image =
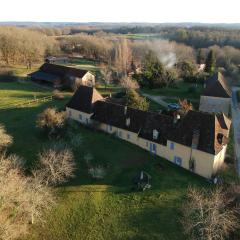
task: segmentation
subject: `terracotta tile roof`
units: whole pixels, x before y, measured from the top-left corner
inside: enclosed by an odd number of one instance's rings
[[[224,98],[231,98],[231,89],[223,75],[219,72],[210,77],[206,80],[206,87],[203,94],[205,96],[219,97]]]
[[[74,94],[70,101],[69,102],[66,106],[73,109],[87,113],[92,113],[93,108],[93,104],[97,101],[103,99],[103,97],[99,94],[97,90],[91,87],[85,86],[80,86]]]

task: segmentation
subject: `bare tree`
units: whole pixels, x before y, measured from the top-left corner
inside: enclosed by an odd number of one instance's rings
[[[130,77],[129,76],[125,76],[121,78],[120,81],[121,86],[126,89],[138,89],[139,87],[139,86],[138,82],[134,80]]]
[[[105,85],[105,90],[108,84],[109,85],[112,81],[112,73],[111,69],[107,66],[108,65],[102,64],[100,68],[101,68],[101,74],[102,74]]]
[[[120,38],[118,42],[117,43],[115,58],[115,66],[119,75],[126,76],[127,76],[128,71],[131,67],[132,55],[132,51],[130,47],[129,40],[125,38]]]
[[[183,218],[182,222],[185,233],[189,235],[191,239],[206,240],[224,240],[228,236],[230,232],[234,231],[238,226],[238,220],[236,216],[236,208],[231,205],[232,200],[226,197],[222,190],[218,188],[210,191],[202,190],[198,190],[190,188],[188,192],[188,199],[186,203],[184,203],[183,210]]]
[[[38,115],[37,123],[37,127],[46,131],[47,132],[49,137],[50,137],[57,134],[59,130],[63,128],[66,119],[65,112],[58,112],[56,108],[48,108]]]
[[[0,126],[0,151],[7,147],[11,144],[12,144],[13,140],[13,138],[8,134],[7,133],[4,126],[1,123]]]
[[[65,147],[66,146],[55,145],[50,149],[45,149],[43,152],[39,153],[39,162],[40,162],[39,166],[33,173],[33,174],[37,180],[38,178],[38,180],[46,185],[55,185],[60,184],[67,181],[67,179],[74,176],[75,164],[73,155],[72,151]]]
[[[43,214],[45,210],[50,208],[54,202],[51,192],[47,187],[40,183],[36,182],[34,178],[30,177],[26,177],[23,173],[23,163],[21,159],[15,155],[7,155],[4,153],[0,155],[0,200],[1,205],[0,212],[0,240],[10,240],[17,239],[27,234],[29,230],[29,222],[33,223],[34,219],[39,220],[43,220]]]

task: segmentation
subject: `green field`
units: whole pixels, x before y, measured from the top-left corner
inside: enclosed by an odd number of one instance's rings
[[[192,84],[181,81],[180,81],[176,83],[176,87],[172,88],[168,87],[155,89],[144,88],[146,89],[141,90],[142,92],[153,95],[157,95],[171,97],[175,97],[183,99],[185,98],[190,99],[200,100],[201,92],[202,94],[203,89],[202,85],[198,85],[196,91],[193,91],[189,88],[193,85]]]
[[[143,150],[138,147],[101,132],[93,131],[80,126],[74,131],[81,136],[83,141],[80,147],[73,149],[77,166],[76,177],[66,185],[54,189],[58,198],[56,207],[50,212],[46,213],[46,223],[34,225],[30,235],[25,240],[70,240],[89,239],[93,240],[132,239],[141,240],[162,239],[177,240],[186,239],[182,232],[180,221],[181,214],[180,208],[183,203],[189,184],[197,187],[206,186],[206,182],[201,178]],[[7,130],[14,138],[14,144],[8,149],[26,159],[28,168],[33,167],[36,162],[38,152],[51,142],[35,127],[36,118],[38,113],[48,106],[63,108],[68,99],[67,97],[64,101],[56,100],[50,102],[40,103],[22,108],[0,112],[0,122],[6,126]],[[29,84],[12,83],[0,83],[0,99],[4,98],[5,104],[20,99],[31,99],[34,94],[49,94]],[[145,192],[131,192],[132,178],[141,170],[147,171],[152,177],[151,183],[152,189]],[[82,157],[87,153],[91,153],[94,157],[92,164],[104,166],[107,174],[104,180],[94,180],[89,176],[86,163]]]

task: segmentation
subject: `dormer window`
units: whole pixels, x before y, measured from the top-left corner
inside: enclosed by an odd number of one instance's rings
[[[124,109],[124,113],[126,116],[127,112],[127,106],[125,106]]]
[[[218,143],[221,144],[223,143],[223,134],[222,133],[218,133],[217,138]]]
[[[126,126],[130,126],[130,118],[127,118],[126,121]]]
[[[159,133],[155,128],[153,131],[153,139],[156,140],[158,139]]]

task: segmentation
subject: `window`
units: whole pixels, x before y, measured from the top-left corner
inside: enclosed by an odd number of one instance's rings
[[[90,123],[89,122],[89,119],[86,118],[86,124]]]
[[[127,139],[130,139],[130,134],[128,133],[127,135]]]
[[[155,128],[153,131],[153,139],[156,140],[158,139],[159,133]]]
[[[120,131],[119,130],[118,135],[121,139],[122,135],[122,132]]]
[[[182,165],[182,158],[178,157],[179,156],[174,156],[174,163],[180,166]]]
[[[173,150],[174,150],[174,143],[172,141],[170,144],[170,149]]]
[[[82,116],[83,115],[79,114],[79,119],[82,120]]]
[[[112,129],[112,126],[110,124],[109,126],[109,130],[111,133]]]
[[[146,147],[148,147],[148,142],[146,142]]]

